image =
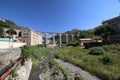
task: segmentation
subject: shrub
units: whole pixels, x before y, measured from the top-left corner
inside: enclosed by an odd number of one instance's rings
[[[109,51],[109,47],[107,46],[103,46],[103,48],[105,51]]]
[[[57,55],[56,53],[55,58],[57,58],[58,60],[59,57],[58,53]]]
[[[45,47],[45,44],[39,44],[38,47],[42,47],[41,48]]]
[[[66,45],[69,46],[79,46],[79,42],[77,41],[73,41],[71,42],[70,42]]]
[[[99,55],[104,53],[104,49],[100,47],[92,47],[94,48],[90,48],[89,54],[95,55]]]
[[[102,59],[102,63],[105,64],[112,64],[114,62],[112,57],[111,57],[107,55],[105,55]]]

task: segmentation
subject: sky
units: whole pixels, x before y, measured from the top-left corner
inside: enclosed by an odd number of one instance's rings
[[[94,28],[100,25],[101,25],[102,21],[118,16],[119,16],[120,12],[120,0],[0,0],[0,17],[6,19],[10,20],[16,23],[17,25],[30,28],[31,29],[39,31],[52,32],[63,32],[68,31],[74,29],[85,30]]]

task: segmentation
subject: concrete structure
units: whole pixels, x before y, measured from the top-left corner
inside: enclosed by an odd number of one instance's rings
[[[115,17],[113,18],[102,22],[103,26],[116,26],[114,27],[120,26],[120,16]]]
[[[4,29],[4,36],[6,37],[10,37],[11,36],[13,38],[18,38],[19,37],[20,39],[21,35],[21,30],[17,29],[5,28]],[[12,35],[11,31],[15,31],[14,32]]]
[[[27,45],[35,45],[42,44],[43,40],[42,36],[40,35],[43,34],[45,35],[45,40],[44,40],[46,45],[50,44],[47,42],[49,41],[48,38],[48,34],[51,34],[52,36],[52,43],[55,47],[56,45],[55,35],[59,35],[59,40],[60,38],[59,43],[60,41],[59,45],[63,44],[62,43],[62,40],[61,35],[64,35],[62,33],[50,32],[43,32],[41,31],[37,32],[39,31],[34,31],[30,29],[26,28],[22,28],[18,30],[18,29],[4,28],[4,35],[5,37],[9,37],[13,39],[14,37],[14,39],[17,38],[21,41],[25,43],[27,43]],[[74,34],[69,34],[65,34],[66,39],[66,43],[70,42],[69,41],[69,35],[71,35],[72,38],[71,38],[73,42],[74,38]],[[11,29],[13,33],[14,31],[14,34],[11,34]]]
[[[47,48],[47,46],[50,47],[55,47],[56,45],[55,35],[58,34],[58,35],[63,33],[50,32],[45,32],[39,31],[40,33],[45,35],[45,40],[44,41],[46,45]],[[48,40],[48,34],[51,34],[52,36],[52,46],[51,44],[51,40]],[[59,42],[62,42],[62,40],[60,38],[61,41]]]
[[[59,34],[59,39],[60,40],[59,43],[60,41],[59,46],[60,48],[62,43],[61,37],[61,34]]]
[[[0,60],[2,63],[0,66],[0,70],[2,70],[5,66],[9,64],[13,61],[14,61],[18,58],[20,57],[21,53],[21,49],[19,48],[16,48],[9,50],[10,49],[6,50],[0,50]]]
[[[46,46],[48,45],[52,46],[50,45],[51,41],[50,40],[50,44],[48,38],[48,34],[51,34],[52,36],[52,42],[55,47],[56,45],[55,35],[59,35],[59,43],[58,44],[60,48],[62,44],[62,35],[64,35],[66,39],[66,43],[70,42],[69,41],[69,37],[70,35],[73,42],[75,34],[69,34],[65,33],[67,34],[53,32],[45,32],[39,31],[40,33],[45,35],[45,41],[44,39]],[[79,34],[76,35],[79,36],[80,36],[80,32]]]
[[[120,34],[116,34],[118,35],[112,35],[108,36],[107,40],[109,44],[110,43],[120,43]]]
[[[48,33],[44,33],[45,37],[45,43],[47,46],[48,42],[48,38],[47,37]]]
[[[116,17],[102,22],[103,26],[112,26],[116,27],[116,33],[120,34],[120,16],[118,16]]]
[[[56,44],[55,37],[56,34],[52,34],[53,39],[52,43],[53,41],[53,45],[55,45]]]
[[[4,35],[5,37],[9,37],[13,39],[17,38],[21,41],[25,43],[27,43],[27,45],[35,45],[42,44],[43,40],[41,34],[39,32],[35,31],[32,30],[27,28],[15,29],[8,28],[4,28]],[[11,34],[11,31],[15,32]]]
[[[27,60],[23,63],[25,64],[21,66],[17,71],[18,76],[12,79],[15,80],[19,80],[17,79],[22,80],[28,80],[30,73],[32,69],[32,60],[30,59]]]
[[[83,39],[79,39],[80,45],[82,45],[83,47],[84,43],[85,43],[98,42],[102,42],[102,39],[93,39],[89,38],[85,38]]]
[[[89,38],[85,38],[87,39],[79,39],[80,45],[84,45],[84,43],[88,43],[93,42],[93,40]]]
[[[66,43],[68,43],[68,34],[65,34],[66,38]]]
[[[74,34],[71,34],[72,38],[72,41],[74,41]]]
[[[27,44],[26,43],[18,42],[0,42],[0,49],[7,49],[18,48],[23,46]]]

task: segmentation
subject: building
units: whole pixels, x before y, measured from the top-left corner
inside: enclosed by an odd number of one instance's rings
[[[116,33],[119,33],[120,35],[120,16],[118,16],[116,17],[102,22],[103,26],[112,26],[116,27]]]
[[[12,39],[16,40],[14,39],[18,39],[18,42],[23,42],[28,44],[26,45],[35,45],[42,44],[43,40],[41,34],[39,32],[31,30],[31,29],[26,28],[16,29],[8,28],[4,28],[4,37]]]
[[[120,27],[120,16],[118,16],[116,17],[102,22],[103,26],[113,26],[118,27],[116,26]]]
[[[107,38],[108,43],[120,43],[120,16],[115,17],[113,18],[102,22],[103,26],[112,26],[116,27],[116,35],[112,35],[108,36],[108,40]]]
[[[83,47],[84,43],[88,43],[93,42],[92,39],[88,38],[84,38],[86,39],[79,39],[80,45],[82,45]]]
[[[26,29],[22,29],[22,40],[20,41],[27,43],[27,45],[35,45],[42,44],[43,40],[42,37],[39,32],[31,30],[32,29],[24,28]]]
[[[87,43],[98,42],[102,42],[102,39],[98,38],[100,39],[96,38],[97,39],[93,38],[85,38],[83,39],[79,39],[79,42],[82,47],[85,43]]]
[[[111,44],[112,43],[116,43],[114,44],[119,43],[120,43],[120,34],[115,34],[117,35],[112,35],[108,36],[107,40],[109,44],[110,43]]]

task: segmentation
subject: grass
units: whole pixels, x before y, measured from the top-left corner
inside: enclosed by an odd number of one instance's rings
[[[49,55],[53,53],[55,50],[56,49],[50,48],[46,48],[38,46],[26,46],[22,48],[22,52],[21,56],[25,59],[27,59],[31,58],[33,62],[33,66],[32,64],[33,68],[34,68],[44,59]]]
[[[72,46],[61,48],[58,52],[56,56],[56,58],[59,58],[63,60],[71,63],[76,65],[77,66],[81,67],[82,69],[86,70],[92,74],[102,79],[103,80],[119,80],[120,78],[120,45],[107,45],[100,47],[103,48],[105,52],[101,55],[93,55],[89,54],[89,51],[91,51],[87,49],[83,49],[79,47],[72,47]]]

